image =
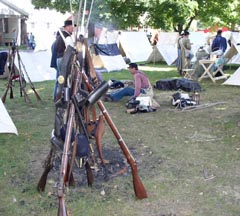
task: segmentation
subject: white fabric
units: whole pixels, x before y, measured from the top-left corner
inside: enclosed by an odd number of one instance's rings
[[[240,86],[240,66],[228,79],[221,85],[231,85]]]
[[[177,58],[177,42],[179,35],[177,32],[161,32],[159,33],[158,42],[156,46],[159,52],[163,58],[165,62],[169,65],[172,65],[175,61]],[[194,57],[191,61],[195,61],[195,55],[197,51],[200,46],[204,46],[206,44],[207,40],[206,34],[205,34],[202,32],[190,32],[189,38],[191,43],[191,49],[194,55]]]
[[[140,101],[140,104],[138,105],[147,106],[152,106],[151,97],[149,96],[138,96],[140,97],[136,97],[136,100]]]
[[[124,61],[122,56],[121,55],[117,55],[115,56],[100,56],[100,58],[102,62],[104,67],[108,72],[113,71],[120,71],[118,70],[126,69],[127,67],[125,61]]]
[[[151,106],[153,106],[155,108],[159,108],[160,106],[160,105],[154,98],[154,93],[153,88],[149,80],[149,88],[147,89],[145,89],[145,93],[143,94],[144,93],[140,93],[138,97],[140,98],[141,97],[147,97],[149,96],[151,100]]]
[[[16,127],[7,111],[1,99],[0,100],[0,133],[13,133],[17,135],[18,135],[18,132]]]
[[[119,55],[112,56],[102,55],[98,56],[94,55],[92,56],[93,60],[93,63],[96,68],[104,68],[108,71],[107,72],[115,71],[119,71],[127,68],[127,66],[119,50]],[[118,32],[116,31],[107,31],[107,29],[103,29],[98,40],[97,44],[117,44],[118,36]]]
[[[55,80],[56,76],[56,72],[54,68],[50,68],[51,52],[50,50],[46,50],[42,51],[35,52],[29,51],[19,51],[20,56],[23,64],[25,67],[26,71],[29,76],[31,81],[34,82],[38,82],[48,80]],[[28,83],[28,80],[23,67],[21,67],[25,78]],[[19,59],[15,58],[15,64],[18,69],[18,60]]]
[[[125,53],[127,58],[129,58],[131,62],[142,62],[147,61],[152,52],[152,47],[147,37],[146,32],[121,32],[120,36],[119,37],[119,42],[122,48]]]
[[[101,32],[100,36],[98,40],[98,44],[110,44],[117,43],[118,37],[118,32],[116,31],[108,31],[107,29],[103,29]]]
[[[176,32],[160,32],[157,45],[156,46],[161,55],[165,61],[168,65],[172,65],[175,61],[177,58],[177,45],[178,33]]]
[[[191,49],[194,55],[193,59],[191,61],[195,62],[196,61],[196,57],[195,55],[199,48],[205,46],[207,43],[207,35],[203,32],[199,31],[201,32],[190,32],[189,38],[191,43]]]

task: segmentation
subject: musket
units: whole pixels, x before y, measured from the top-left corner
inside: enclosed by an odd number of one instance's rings
[[[8,83],[4,93],[1,98],[2,102],[5,103],[7,94],[9,89],[9,87],[11,92],[10,97],[12,96],[13,99],[13,93],[12,89],[11,84],[10,82],[12,81],[8,80]]]
[[[52,168],[51,159],[53,154],[53,150],[51,147],[49,154],[46,159],[45,164],[45,168],[43,173],[39,181],[37,186],[37,190],[40,192],[43,192],[45,189],[45,187],[47,179],[48,174]]]
[[[67,172],[67,170],[69,166],[68,158],[68,154],[70,149],[72,133],[73,128],[74,124],[75,108],[74,104],[70,99],[68,117],[66,133],[63,151],[61,166],[60,173],[60,181],[58,189],[58,197],[59,201],[58,216],[68,216],[66,206],[64,200],[64,191],[66,183],[68,177]],[[72,95],[76,95],[77,92],[80,84],[81,74],[80,67],[75,64],[74,63],[72,68],[73,78],[73,82]],[[82,49],[82,62],[86,61],[85,60],[85,46],[83,46]],[[82,70],[84,70],[84,66],[82,64]],[[76,59],[74,60],[78,63]]]
[[[23,67],[25,74],[26,75],[31,88],[35,94],[35,95],[37,99],[37,100],[41,101],[41,99],[34,86],[28,74],[24,64],[23,63],[22,58],[21,60],[20,56],[18,49],[17,52],[18,58],[20,63]]]
[[[25,87],[23,83],[24,82],[26,82],[24,78],[24,76],[22,72],[21,65],[21,61],[20,56],[18,52],[18,49],[17,51],[18,62],[19,70],[19,77],[20,91],[20,95],[22,98],[22,93],[24,94],[24,98],[26,103],[30,103],[30,100],[26,92]]]
[[[97,103],[98,106],[105,118],[108,124],[116,138],[120,146],[120,147],[124,154],[127,160],[130,165],[132,173],[133,180],[133,184],[136,197],[140,199],[147,198],[147,193],[143,184],[138,174],[137,165],[135,160],[129,150],[125,142],[124,141],[115,125],[107,111],[101,100],[98,100]],[[83,79],[85,82],[89,91],[93,91],[94,90],[93,86],[89,83],[87,75],[84,72],[82,75]]]
[[[1,98],[2,102],[5,103],[7,94],[9,89],[10,89],[10,98],[13,99],[13,94],[12,81],[12,77],[10,73],[7,85],[4,93]]]
[[[8,82],[4,93],[1,99],[3,103],[5,103],[7,94],[9,89],[10,89],[10,98],[13,99],[13,93],[12,82],[14,74],[14,69],[15,71],[14,64],[14,56],[12,56],[16,54],[12,54],[10,64]]]
[[[133,184],[136,197],[140,199],[147,198],[147,193],[143,184],[138,174],[137,166],[136,162],[134,158],[130,152],[127,146],[116,127],[105,107],[101,100],[97,100],[97,104],[99,108],[103,114],[108,124],[116,138],[120,146],[120,147],[124,154],[131,168],[133,180]],[[91,57],[88,50],[87,46],[87,42],[88,41],[84,40],[84,43],[86,47],[86,55],[88,64],[90,71],[90,77],[94,79],[96,79],[96,72],[95,72]],[[86,84],[89,91],[93,91],[94,89],[93,85],[91,85],[86,74],[84,73],[82,74],[83,78]]]
[[[87,139],[89,146],[90,144],[89,135],[87,129],[86,130],[86,125],[84,123],[83,117],[78,106],[76,97],[74,95],[72,98],[73,105],[74,103],[75,108],[80,124],[81,127]],[[85,164],[86,171],[87,177],[88,186],[92,186],[93,182],[93,176],[91,168],[88,161],[86,161]],[[73,144],[76,145],[76,142]],[[76,155],[75,153],[74,157]]]

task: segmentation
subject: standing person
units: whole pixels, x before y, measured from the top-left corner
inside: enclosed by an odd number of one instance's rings
[[[53,96],[55,101],[57,92],[58,85],[58,81],[59,71],[57,67],[57,55],[56,42],[58,37],[60,36],[59,31],[56,34],[56,38],[52,44],[51,49],[52,56],[51,54],[51,56],[50,67],[55,69],[56,71],[56,79],[55,84]]]
[[[220,50],[222,51],[222,53],[223,55],[227,47],[227,42],[226,38],[222,37],[222,30],[219,30],[218,29],[217,34],[212,43],[211,50],[212,48],[212,52]]]
[[[158,33],[156,33],[153,40],[153,45],[157,45],[159,36]]]
[[[29,35],[29,45],[32,50],[36,49],[35,48],[35,43],[34,36],[31,32]]]
[[[143,94],[143,95],[150,96],[152,103],[155,108],[160,106],[153,98],[153,92],[152,87],[148,78],[143,72],[138,70],[138,65],[135,63],[130,63],[128,68],[130,72],[133,76],[134,80],[134,87],[127,86],[117,91],[110,94],[106,94],[108,95],[103,98],[104,101],[112,102],[113,101],[115,102],[120,100],[124,97],[126,96],[130,96],[130,100],[135,99],[139,96]]]
[[[188,31],[184,31],[183,37],[179,40],[179,42],[181,49],[180,53],[181,51],[180,57],[178,63],[178,70],[181,75],[184,69],[189,69],[191,67],[190,64],[192,57],[193,59],[193,54],[191,52],[191,43],[189,37],[190,33]],[[187,54],[188,52],[188,56]]]
[[[73,40],[71,36],[73,32],[74,28],[72,22],[72,20],[66,20],[64,23],[63,29],[60,33],[59,31],[60,36],[58,38],[57,36],[56,45],[56,50],[57,64],[57,68],[60,73],[61,70],[61,64],[62,60],[65,50],[68,45],[73,46],[74,46]]]
[[[184,31],[182,31],[179,35],[179,37],[177,39],[177,55],[176,66],[178,69],[178,71],[181,76],[182,72],[183,71],[179,70],[181,68],[178,68],[178,67],[180,63],[179,63],[181,56],[181,51],[180,38],[181,40],[184,34]]]

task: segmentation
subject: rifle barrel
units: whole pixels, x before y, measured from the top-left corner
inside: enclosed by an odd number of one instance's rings
[[[70,147],[72,135],[72,130],[74,125],[75,107],[73,102],[70,102],[68,116],[66,133],[63,151],[61,166],[60,171],[60,181],[58,189],[59,206],[58,215],[59,216],[63,216],[67,215],[66,207],[64,201],[64,194],[65,182],[69,180],[67,174],[68,166],[69,164],[68,159],[68,155]],[[72,95],[76,95],[77,92],[79,87],[80,81],[81,71],[76,65],[72,67],[72,69],[71,73],[72,73],[74,78],[73,85],[73,90]]]
[[[108,113],[101,100],[98,100],[97,103],[99,108],[102,112],[108,124],[116,138],[120,146],[120,147],[124,154],[129,164],[130,164],[133,178],[133,184],[136,197],[140,199],[147,198],[147,193],[143,184],[141,181],[139,175],[138,177],[137,165],[135,160],[129,150],[127,146],[117,129],[109,114]],[[91,86],[85,73],[83,73],[83,78],[85,81],[87,86],[90,91],[93,91],[93,87]]]

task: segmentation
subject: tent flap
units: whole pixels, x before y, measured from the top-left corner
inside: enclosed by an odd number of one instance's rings
[[[4,105],[1,99],[0,100],[0,113],[1,111],[0,120],[0,133],[13,133],[17,135],[18,135],[18,132],[16,127],[13,122]]]

